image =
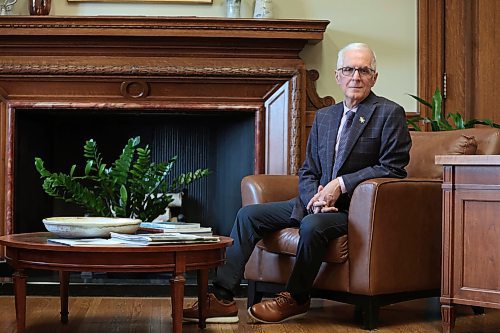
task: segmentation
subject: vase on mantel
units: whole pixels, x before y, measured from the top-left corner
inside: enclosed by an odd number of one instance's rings
[[[239,18],[240,16],[241,4],[241,0],[226,0],[226,17],[231,18]]]
[[[256,18],[272,18],[273,16],[272,0],[256,0],[255,3],[254,13],[253,17]]]
[[[28,0],[28,3],[30,15],[47,15],[50,13],[51,5],[51,0]]]

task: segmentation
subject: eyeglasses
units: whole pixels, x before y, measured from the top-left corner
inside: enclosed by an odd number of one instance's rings
[[[356,68],[350,67],[343,67],[336,70],[339,71],[345,76],[349,77],[353,77],[356,71],[358,71],[359,75],[362,77],[368,77],[372,76],[375,72],[376,71],[371,68],[367,67]]]

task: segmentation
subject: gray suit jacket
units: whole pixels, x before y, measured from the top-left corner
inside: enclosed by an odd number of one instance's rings
[[[406,123],[405,111],[401,106],[387,99],[377,96],[373,92],[358,106],[349,135],[348,142],[338,175],[343,177],[347,193],[342,194],[335,206],[343,211],[348,209],[350,199],[356,186],[367,179],[383,177],[391,177],[402,178],[406,177],[405,167],[409,162],[409,152],[411,145],[411,140]],[[340,123],[343,113],[343,102],[318,110],[308,140],[305,160],[299,171],[299,195],[294,202],[294,207],[291,218],[300,221],[307,213],[305,207],[309,201],[316,193],[319,185],[325,185],[332,180],[332,174],[335,155],[335,145]]]

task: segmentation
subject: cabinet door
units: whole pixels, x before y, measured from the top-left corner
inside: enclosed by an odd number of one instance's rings
[[[471,189],[474,185],[466,185],[467,189],[456,189],[454,202],[455,210],[454,214],[453,267],[453,299],[459,299],[495,303],[500,304],[500,241],[500,218],[500,191],[485,189],[489,187],[496,187],[496,185],[475,185],[477,189]]]

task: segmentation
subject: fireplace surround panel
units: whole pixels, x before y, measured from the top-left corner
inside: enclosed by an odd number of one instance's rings
[[[4,16],[0,19],[0,155],[0,186],[1,234],[9,234],[27,227],[16,228],[17,218],[25,218],[19,211],[28,208],[18,206],[27,188],[20,178],[29,166],[24,153],[30,154],[28,128],[35,127],[44,148],[55,137],[49,133],[55,129],[51,121],[62,123],[65,116],[72,125],[79,116],[89,133],[106,140],[95,123],[105,119],[110,127],[115,116],[129,121],[124,126],[149,138],[166,132],[167,126],[157,126],[152,133],[144,129],[133,129],[137,119],[147,128],[167,119],[184,126],[193,118],[199,132],[208,131],[204,139],[223,148],[210,148],[206,154],[224,157],[211,157],[207,163],[226,172],[235,167],[240,171],[231,173],[230,181],[215,180],[201,191],[225,192],[229,188],[233,209],[223,217],[227,221],[239,204],[239,182],[242,176],[249,173],[295,174],[303,157],[306,137],[306,70],[299,53],[307,43],[318,43],[322,38],[329,21],[287,20],[271,20],[169,17],[159,18],[131,17],[40,17]],[[66,140],[73,143],[86,132],[81,129],[66,133]],[[226,151],[238,148],[243,155],[235,155],[240,164],[233,164]],[[55,208],[42,208],[53,204],[38,200],[43,214],[53,214]],[[213,225],[222,233],[227,233],[227,226]],[[40,118],[22,123],[30,115]],[[80,153],[83,141],[75,149]],[[226,141],[234,143],[224,147]],[[201,149],[196,155],[205,154]]]

